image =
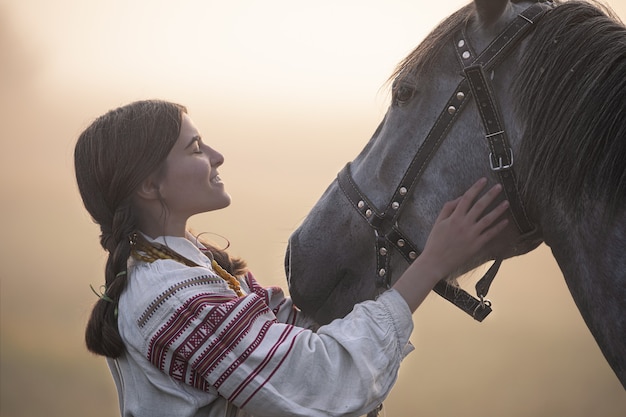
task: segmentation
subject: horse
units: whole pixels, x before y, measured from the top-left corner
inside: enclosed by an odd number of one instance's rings
[[[543,242],[550,248],[576,305],[602,353],[624,387],[626,379],[626,28],[608,8],[586,0],[554,1],[475,0],[443,20],[398,66],[387,82],[391,85],[390,106],[368,143],[338,175],[289,238],[284,262],[290,294],[297,306],[322,325],[349,313],[355,304],[373,298],[390,287],[419,253],[443,204],[459,196],[479,177],[487,177],[490,183],[502,182],[511,207],[507,229],[456,273],[437,284],[436,290],[480,322],[491,310],[485,294],[501,260],[529,253]],[[494,265],[477,285],[478,299],[464,292],[456,278],[492,260]]]

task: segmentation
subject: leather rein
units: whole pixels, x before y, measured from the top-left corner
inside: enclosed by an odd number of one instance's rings
[[[515,225],[522,235],[532,234],[537,229],[529,219],[521,199],[513,167],[514,162],[513,151],[509,145],[496,98],[487,73],[495,68],[520,40],[524,38],[548,9],[551,4],[539,2],[532,5],[518,15],[487,47],[480,55],[476,54],[468,43],[464,28],[455,33],[453,39],[457,57],[463,70],[464,78],[456,88],[411,162],[384,211],[379,211],[358,187],[352,177],[349,163],[340,171],[337,178],[339,186],[351,204],[374,230],[377,265],[376,287],[388,289],[391,285],[389,248],[395,248],[410,265],[418,256],[420,252],[412,241],[399,228],[398,219],[405,202],[428,164],[446,136],[449,129],[472,95],[475,100],[485,131],[485,137],[490,150],[489,159],[490,168],[497,176],[503,187]],[[458,286],[444,280],[438,281],[433,290],[480,322],[492,311],[490,301],[484,299],[503,259],[496,259],[485,275],[476,284],[477,299]]]

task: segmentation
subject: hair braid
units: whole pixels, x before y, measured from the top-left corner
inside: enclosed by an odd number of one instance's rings
[[[117,324],[117,308],[120,297],[128,282],[126,268],[131,249],[129,240],[129,236],[137,230],[136,219],[130,203],[126,202],[118,208],[113,216],[112,225],[110,229],[102,226],[101,244],[109,253],[105,268],[105,289],[104,296],[97,303],[86,330],[87,348],[94,353],[110,357],[118,357],[123,351],[124,347]]]

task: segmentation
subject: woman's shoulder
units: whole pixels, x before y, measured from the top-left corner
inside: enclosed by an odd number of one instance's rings
[[[120,299],[119,310],[129,325],[145,328],[152,322],[157,326],[168,318],[175,311],[182,308],[193,299],[201,295],[213,297],[233,298],[226,283],[208,267],[189,267],[170,260],[158,260],[151,263],[139,262],[129,268],[128,284]]]

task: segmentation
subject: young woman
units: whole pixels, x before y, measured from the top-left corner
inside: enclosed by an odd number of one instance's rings
[[[377,407],[386,397],[396,379],[400,362],[411,349],[412,314],[439,279],[446,276],[481,248],[505,227],[507,220],[499,220],[507,207],[506,201],[484,215],[485,210],[501,191],[498,185],[479,196],[487,182],[482,178],[461,197],[444,205],[421,256],[402,275],[393,288],[376,299],[358,304],[347,317],[318,328],[301,315],[279,288],[262,288],[240,260],[230,258],[226,253],[202,243],[187,231],[187,220],[194,214],[225,208],[231,202],[217,171],[225,159],[206,143],[182,106],[164,101],[139,101],[111,111],[94,121],[79,137],[75,150],[75,166],[78,185],[86,209],[101,228],[100,242],[109,255],[105,269],[105,287],[87,325],[86,342],[89,351],[106,356],[119,393],[121,415],[130,417],[187,416],[359,416]]]

